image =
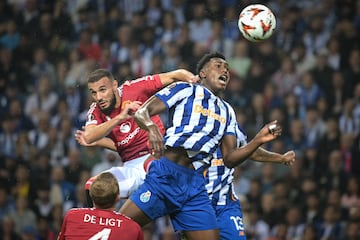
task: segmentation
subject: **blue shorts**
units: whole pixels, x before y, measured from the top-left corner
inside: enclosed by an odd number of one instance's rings
[[[229,200],[227,204],[228,205],[218,206],[215,207],[218,226],[220,231],[220,240],[246,240],[245,230],[243,222],[243,216],[239,200]]]
[[[187,231],[217,229],[216,217],[205,187],[205,181],[202,174],[198,173],[191,169],[179,165],[163,157],[159,160],[153,161],[147,174],[144,183],[129,197],[149,218],[153,220],[161,216],[170,215],[173,226],[176,231]]]

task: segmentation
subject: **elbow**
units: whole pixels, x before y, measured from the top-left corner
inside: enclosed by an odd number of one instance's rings
[[[237,163],[236,165],[236,162],[232,161],[229,157],[225,157],[223,158],[224,164],[227,168],[232,168],[236,167]]]

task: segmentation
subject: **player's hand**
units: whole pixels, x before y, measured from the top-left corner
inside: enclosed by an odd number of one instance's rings
[[[181,80],[182,78],[184,82],[185,81],[189,83],[193,83],[200,82],[200,79],[198,75],[195,75],[189,71],[184,69],[177,69],[179,70],[175,70],[182,75]]]
[[[295,152],[293,151],[289,151],[285,153],[282,156],[282,164],[289,166],[291,166],[295,161]]]
[[[155,159],[159,159],[164,153],[165,149],[164,143],[163,136],[160,131],[158,127],[155,124],[151,126],[148,126],[149,132],[148,130],[149,141],[149,145],[151,153],[154,157]]]
[[[95,146],[96,146],[97,141],[96,143],[96,141],[90,144],[86,143],[85,139],[84,138],[84,131],[80,130],[76,130],[75,137],[76,141],[81,145],[86,147]]]
[[[267,124],[256,134],[255,138],[261,142],[263,144],[273,140],[280,136],[282,132],[282,128],[281,127],[276,120],[273,121]]]
[[[119,115],[122,120],[128,119],[134,116],[135,112],[139,109],[142,103],[139,101],[134,101],[126,105]]]

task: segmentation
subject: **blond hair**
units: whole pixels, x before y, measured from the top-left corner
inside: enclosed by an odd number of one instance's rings
[[[112,173],[108,172],[105,172],[98,175],[95,180],[91,185],[90,190],[90,195],[96,207],[103,209],[114,207],[119,195],[119,188],[118,183],[116,179]]]

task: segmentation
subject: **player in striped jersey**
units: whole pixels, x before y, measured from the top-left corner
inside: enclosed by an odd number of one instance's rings
[[[214,240],[219,238],[216,220],[215,212],[211,205],[205,186],[205,180],[201,172],[193,167],[193,162],[208,164],[222,140],[221,150],[224,155],[224,162],[235,165],[237,160],[246,158],[262,144],[274,139],[281,134],[281,126],[276,126],[273,132],[269,132],[267,124],[245,148],[236,148],[236,128],[237,124],[234,111],[231,106],[218,96],[226,87],[230,77],[228,65],[223,55],[216,53],[204,55],[198,65],[198,73],[202,84],[175,83],[160,91],[148,100],[135,114],[135,119],[139,126],[149,132],[150,147],[153,151],[154,156],[161,157],[158,161],[153,161],[144,182],[137,191],[132,194],[119,211],[136,221],[142,226],[159,217],[166,215],[170,215],[174,229],[185,233],[186,237],[191,240],[201,239]],[[151,116],[161,113],[167,109],[169,110],[169,126],[164,137],[156,124],[151,120]]]
[[[88,76],[88,85],[89,91],[94,101],[90,107],[87,116],[87,120],[83,131],[79,130],[76,133],[75,138],[82,146],[99,146],[113,150],[118,152],[124,163],[124,165],[107,170],[116,176],[119,184],[121,197],[125,198],[143,182],[149,162],[150,151],[148,143],[148,133],[138,127],[132,116],[134,111],[129,111],[136,109],[151,96],[165,86],[177,81],[184,81],[191,82],[199,80],[196,76],[187,70],[180,69],[164,73],[146,76],[133,80],[124,82],[120,87],[117,81],[108,69],[97,69]],[[89,189],[96,176],[89,179],[86,184],[88,205],[92,207],[92,203],[89,193]],[[153,116],[152,119],[164,133],[163,125],[159,116]]]
[[[203,173],[206,180],[206,188],[216,213],[217,221],[220,232],[220,239],[225,240],[245,240],[246,238],[242,211],[239,200],[233,190],[233,176],[234,168],[229,168],[224,165],[220,148],[214,153],[214,157],[211,161],[210,166]],[[284,154],[280,154],[268,151],[260,147],[248,158],[257,161],[279,163],[290,165],[295,161],[295,151],[289,151]],[[247,143],[247,137],[246,135],[239,125],[236,129],[237,147],[244,147]],[[239,163],[241,163],[242,159],[238,159]]]

